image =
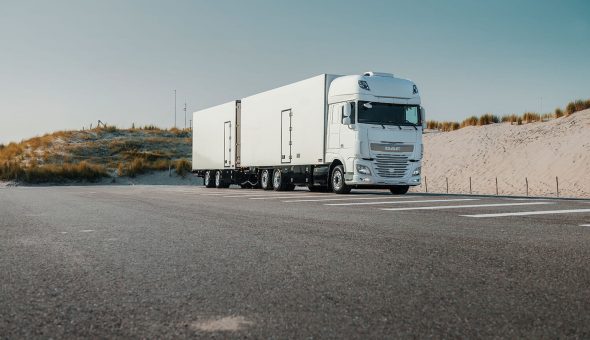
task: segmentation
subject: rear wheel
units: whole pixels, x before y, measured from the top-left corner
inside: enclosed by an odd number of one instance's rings
[[[223,175],[221,172],[221,170],[217,170],[216,172],[215,170],[215,187],[218,188],[229,188],[229,184],[225,183],[225,182],[223,179]]]
[[[275,169],[273,173],[272,180],[272,185],[274,190],[277,191],[285,191],[287,186],[282,172],[280,169]]]
[[[211,171],[206,171],[204,177],[204,186],[208,188],[211,188],[215,186],[211,175]]]
[[[350,193],[351,189],[351,187],[347,185],[346,184],[344,178],[344,170],[342,165],[337,165],[333,170],[331,178],[332,189],[334,193],[339,194],[345,194]]]
[[[407,193],[409,189],[409,186],[405,185],[407,186],[392,186],[390,189],[391,193],[395,195],[402,195]]]
[[[263,190],[270,190],[274,187],[272,187],[271,170],[267,169],[264,170],[263,169],[260,177],[260,181],[261,187]]]

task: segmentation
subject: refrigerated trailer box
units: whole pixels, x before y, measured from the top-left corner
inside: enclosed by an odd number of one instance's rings
[[[343,76],[324,74],[197,112],[193,113],[193,171],[203,177],[206,187],[227,187],[231,184],[238,184],[244,187],[260,187],[264,189],[291,190],[296,186],[306,185],[312,190],[332,190],[338,193],[345,193],[356,187],[390,188],[393,193],[405,193],[409,186],[420,184],[424,114],[417,87],[412,81],[395,77],[386,73],[368,72],[362,75]]]
[[[218,169],[235,169],[236,165],[239,160],[236,145],[236,129],[240,103],[239,101],[233,101],[196,112],[193,115],[193,127],[192,164],[193,170]]]
[[[320,164],[324,163],[327,101],[328,90],[331,81],[338,76],[325,74],[241,99],[241,114],[242,118],[241,127],[241,165],[247,167],[251,166],[296,165],[305,165]]]

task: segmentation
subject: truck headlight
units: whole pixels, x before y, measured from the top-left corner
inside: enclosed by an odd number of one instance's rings
[[[371,175],[371,173],[370,168],[364,165],[360,164],[356,164],[356,167],[357,173],[367,175]]]
[[[420,175],[421,171],[421,167],[416,168],[412,173],[412,176],[416,176]]]

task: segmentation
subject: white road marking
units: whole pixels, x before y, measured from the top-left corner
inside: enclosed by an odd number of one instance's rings
[[[250,193],[252,194],[245,194],[231,195],[223,196],[223,197],[228,198],[232,198],[253,197],[263,197],[274,198],[282,196],[288,195],[288,197],[301,197],[299,196],[303,194],[298,193],[288,194],[283,193],[265,194],[258,193],[256,194]]]
[[[590,224],[582,224],[579,226],[586,227],[590,227]]]
[[[554,204],[550,202],[529,202],[527,203],[501,203],[487,204],[465,205],[441,206],[412,207],[404,208],[382,208],[381,210],[395,211],[416,210],[427,210],[450,209],[470,208],[487,207],[499,207],[510,206],[533,205],[537,205]],[[468,216],[466,215],[460,215],[463,216]]]
[[[67,232],[61,231],[63,232],[59,232],[62,234],[67,234]]]
[[[361,205],[365,205],[388,204],[401,204],[418,203],[441,202],[465,201],[475,201],[480,199],[470,198],[464,199],[438,199],[426,200],[392,201],[368,202],[361,202],[339,203],[329,203],[323,205],[334,206],[340,206]]]
[[[281,196],[277,196],[257,197],[250,197],[249,199],[253,200],[257,200],[276,199],[283,199],[296,197],[301,198],[318,197],[318,194],[313,194],[315,195],[304,195],[298,196],[300,195]]]
[[[362,200],[385,199],[407,199],[412,198],[417,196],[390,196],[384,195],[367,197],[364,195],[361,197],[351,197],[349,196],[347,197],[332,198],[314,199],[294,200],[282,201],[286,203],[305,202],[314,202],[333,201],[356,200]],[[371,204],[370,202],[366,204]],[[336,195],[331,195],[334,196]]]
[[[487,217],[494,217],[517,216],[539,215],[548,214],[560,214],[575,213],[590,212],[590,209],[569,209],[565,210],[560,210],[538,211],[517,212],[509,213],[483,214],[469,215],[460,215],[466,217],[474,217],[478,218]]]
[[[80,230],[80,232],[88,233],[89,232],[93,232],[96,230],[92,230],[89,229],[85,230]]]

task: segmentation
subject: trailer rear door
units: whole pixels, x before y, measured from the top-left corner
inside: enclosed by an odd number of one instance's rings
[[[232,131],[231,126],[231,121],[228,121],[224,123],[224,167],[231,167],[232,163],[231,156],[231,143],[232,139],[231,132]]]
[[[292,112],[290,108],[281,112],[282,117],[281,118],[281,163],[291,163],[292,155],[291,156],[292,144]]]

